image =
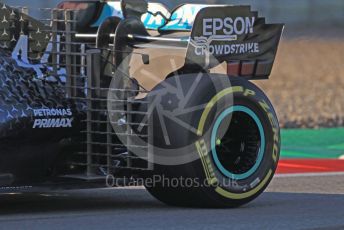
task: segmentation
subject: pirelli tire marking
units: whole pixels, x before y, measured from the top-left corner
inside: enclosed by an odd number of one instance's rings
[[[241,193],[233,193],[222,187],[218,180],[214,171],[213,165],[211,162],[212,160],[209,154],[208,148],[205,140],[202,138],[195,143],[196,148],[202,163],[202,166],[204,170],[208,184],[213,186],[215,188],[215,192],[224,197],[229,199],[238,200],[248,198],[254,195],[260,191],[268,182],[274,171],[271,167],[263,179],[259,178],[256,179],[257,183],[251,183],[251,190]],[[214,105],[222,98],[229,94],[240,93],[246,97],[252,97],[256,96],[256,92],[250,89],[246,89],[241,86],[235,86],[223,90],[213,97],[207,105],[201,117],[198,128],[198,135],[201,137],[203,134],[205,126],[205,123],[210,112]],[[272,154],[273,163],[277,164],[278,158],[279,148],[279,127],[278,123],[273,114],[273,110],[264,99],[260,99],[259,104],[266,113],[268,117],[272,127],[274,135],[274,142]]]

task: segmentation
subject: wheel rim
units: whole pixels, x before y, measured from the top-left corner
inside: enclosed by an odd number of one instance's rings
[[[211,150],[215,164],[222,174],[229,178],[240,180],[247,178],[256,172],[260,165],[264,156],[265,148],[265,136],[263,127],[261,122],[257,115],[252,110],[245,106],[232,106],[221,113],[218,117],[213,128],[211,138]]]

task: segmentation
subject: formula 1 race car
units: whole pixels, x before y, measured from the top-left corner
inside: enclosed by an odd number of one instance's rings
[[[166,204],[182,206],[215,207],[236,207],[252,201],[267,187],[273,176],[278,163],[280,148],[280,128],[272,105],[262,91],[249,80],[269,79],[283,29],[283,24],[269,24],[248,6],[187,4],[180,5],[170,12],[162,3],[148,3],[144,0],[100,1],[85,1],[64,1],[52,9],[41,9],[52,15],[47,19],[37,20],[29,16],[29,8],[16,8],[0,3],[0,188],[1,192],[37,192],[49,190],[111,187],[136,185],[145,186],[152,195]]]

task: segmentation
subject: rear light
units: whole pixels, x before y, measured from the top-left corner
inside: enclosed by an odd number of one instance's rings
[[[240,74],[241,67],[240,65],[240,61],[229,61],[227,64],[227,75],[230,76],[239,76]]]
[[[267,61],[258,61],[257,67],[256,70],[256,76],[261,77],[267,76],[270,75],[271,71],[272,71],[273,61],[269,60]]]
[[[244,76],[252,76],[256,73],[254,73],[255,69],[255,63],[257,62],[253,61],[243,61],[241,67],[241,74],[239,75]]]
[[[243,61],[229,61],[227,64],[227,75],[235,77],[238,76],[261,79],[269,76],[271,72],[273,64],[273,61],[269,60],[265,61],[261,60],[255,61],[256,60],[247,61],[249,60]]]

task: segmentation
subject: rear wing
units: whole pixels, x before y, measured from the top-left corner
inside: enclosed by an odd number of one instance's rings
[[[270,75],[283,29],[284,24],[267,24],[264,18],[258,16],[257,12],[251,10],[250,6],[218,6],[214,7],[207,7],[200,10],[195,20],[191,34],[186,58],[188,63],[193,63],[210,68],[219,64],[217,63],[227,62],[228,74],[232,76],[244,76],[257,79],[265,79]]]
[[[148,7],[149,12],[145,14],[141,17],[141,21],[147,30],[159,30],[162,36],[154,37],[149,37],[138,34],[130,34],[129,38],[133,40],[132,44],[137,48],[151,48],[158,47],[162,45],[187,49],[186,66],[197,65],[202,68],[209,69],[221,63],[226,62],[228,75],[233,76],[241,76],[252,79],[267,79],[271,73],[277,50],[284,26],[283,24],[266,24],[265,18],[259,17],[257,11],[252,11],[249,6],[212,5],[196,4],[184,4],[179,6],[170,13],[164,5],[155,3],[149,3]],[[106,17],[113,16],[123,17],[119,1],[112,1],[103,6],[99,18],[91,26],[99,26]],[[167,34],[183,32],[183,37],[164,35],[167,31]],[[162,12],[165,16],[165,18],[159,15],[153,15],[157,12]]]
[[[267,79],[271,73],[284,25],[280,24],[267,24],[264,18],[258,16],[257,12],[251,10],[250,6],[237,6],[186,4],[177,8],[170,14],[163,5],[149,4],[149,10],[156,12],[162,10],[166,17],[165,20],[162,16],[148,13],[142,16],[141,21],[145,29],[156,28],[161,32],[158,36],[151,36],[146,34],[140,34],[134,27],[129,33],[125,35],[126,45],[137,49],[153,48],[182,49],[186,51],[185,64],[186,69],[194,69],[194,67],[204,69],[211,69],[219,64],[226,63],[228,76],[241,76],[250,79]],[[89,25],[94,25],[107,17],[121,12],[116,11],[119,1],[103,2],[97,2],[98,8],[90,1],[70,1],[60,4],[60,10],[51,12],[57,12],[57,17],[61,12],[68,13],[69,8],[75,8],[74,19],[54,19],[52,26],[48,26],[28,16],[26,12],[20,12],[3,4],[0,10],[2,21],[0,25],[1,34],[0,47],[12,49],[16,47],[21,47],[20,51],[14,53],[20,53],[21,59],[25,58],[23,51],[28,50],[24,54],[30,58],[40,59],[46,47],[54,53],[59,49],[58,40],[59,38],[68,40],[68,45],[76,41],[82,44],[90,44],[88,39],[86,43],[84,38],[96,39],[99,34],[91,31],[84,34],[78,32],[79,15],[88,15],[83,11],[99,13],[90,14],[91,21],[85,19]],[[65,33],[64,31],[69,23],[69,29],[76,31]],[[22,39],[23,35],[27,35],[28,43]],[[113,7],[110,11],[105,7]],[[42,58],[46,60],[47,53]],[[109,34],[109,36],[116,36],[116,34]],[[55,35],[61,32],[61,36]],[[19,39],[25,42],[20,43]]]

